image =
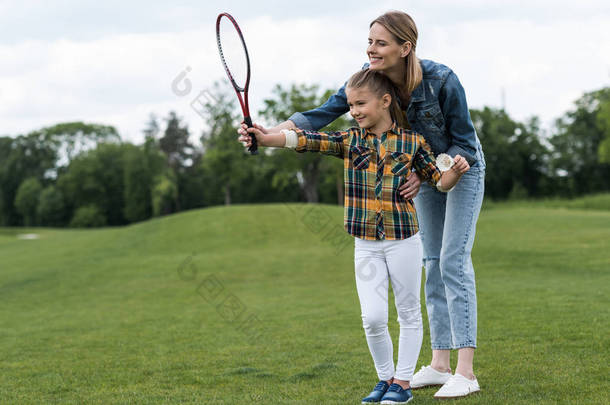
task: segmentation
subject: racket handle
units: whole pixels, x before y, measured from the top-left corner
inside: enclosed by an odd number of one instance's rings
[[[249,133],[250,136],[252,140],[251,146],[248,149],[251,155],[257,155],[258,153],[258,149],[257,140],[255,135],[251,133]],[[253,124],[250,116],[246,116],[245,118],[244,116],[244,122],[247,126],[248,128],[252,128]]]

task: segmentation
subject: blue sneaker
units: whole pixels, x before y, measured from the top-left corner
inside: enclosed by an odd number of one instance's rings
[[[385,381],[379,381],[371,392],[368,396],[362,399],[362,404],[375,403],[379,403],[381,399],[389,388],[389,384]]]
[[[405,404],[413,399],[412,393],[410,388],[404,389],[398,384],[392,383],[385,394],[381,399],[381,404]]]

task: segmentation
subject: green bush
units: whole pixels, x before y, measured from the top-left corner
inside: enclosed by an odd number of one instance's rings
[[[542,208],[553,208],[568,209],[583,210],[610,211],[610,193],[595,194],[588,195],[572,199],[560,198],[528,199],[519,199],[496,201],[486,197],[483,202],[483,209],[489,209],[513,207]]]
[[[52,185],[42,190],[40,194],[37,210],[37,214],[41,225],[50,226],[64,226],[65,210],[65,206],[63,194],[61,192],[56,186]]]
[[[598,194],[586,196],[569,201],[566,205],[569,208],[578,209],[595,210],[610,211],[610,192],[605,194]]]
[[[166,215],[172,212],[174,206],[178,196],[178,191],[175,178],[170,172],[156,177],[152,192],[152,207],[154,216]]]
[[[24,224],[27,226],[37,225],[38,222],[36,212],[39,198],[42,188],[41,184],[37,178],[28,178],[21,183],[17,191],[14,204],[17,210],[22,216],[24,220]]]
[[[106,218],[97,206],[93,205],[86,205],[88,206],[79,207],[76,211],[70,223],[70,227],[98,227],[105,226],[107,222]]]

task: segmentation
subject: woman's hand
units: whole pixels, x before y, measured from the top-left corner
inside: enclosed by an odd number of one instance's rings
[[[450,170],[452,170],[456,172],[456,174],[460,175],[460,176],[469,171],[470,167],[468,163],[465,158],[459,155],[456,155],[454,159],[454,164],[451,168]]]
[[[421,184],[421,180],[417,174],[413,172],[411,172],[408,177],[406,183],[399,188],[399,192],[402,197],[408,200],[412,199],[416,196],[419,191]]]
[[[242,123],[242,128],[238,131],[241,135],[243,129],[244,134],[239,136],[238,141],[242,142],[246,148],[250,147],[252,143],[252,139],[250,135],[251,134],[255,135],[259,146],[267,146],[265,142],[266,140],[266,130],[261,126],[257,124],[253,124],[254,127],[248,128]]]

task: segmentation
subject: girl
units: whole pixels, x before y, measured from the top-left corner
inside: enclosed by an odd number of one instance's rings
[[[265,133],[259,128],[249,128],[248,132],[254,133],[260,146],[292,147],[298,152],[312,151],[344,158],[345,206],[344,221],[346,230],[355,237],[355,259],[356,281],[366,339],[380,380],[370,394],[361,402],[406,403],[412,398],[409,382],[412,378],[421,345],[423,332],[419,298],[422,254],[416,214],[412,201],[399,198],[399,188],[405,181],[411,168],[441,191],[449,191],[469,168],[468,162],[457,154],[452,168],[441,174],[433,156],[423,137],[414,132],[404,130],[404,117],[398,105],[396,91],[389,78],[380,72],[368,69],[355,73],[347,83],[345,90],[350,113],[360,126],[346,131],[331,133],[285,130]],[[388,279],[392,282],[400,328],[398,363],[394,370],[392,342],[387,328],[388,314]],[[250,136],[242,135],[239,139],[249,148],[251,141]]]
[[[428,60],[419,60],[415,54],[418,34],[414,21],[405,12],[391,11],[377,18],[370,25],[367,53],[370,63],[364,66],[385,73],[397,87],[401,108],[405,112],[411,128],[423,135],[435,154],[446,152],[453,156],[459,154],[466,158],[471,167],[452,193],[440,193],[433,187],[423,183],[417,195],[421,182],[417,175],[411,175],[401,188],[401,195],[408,199],[415,197],[424,251],[424,262],[426,273],[425,292],[432,348],[432,359],[429,366],[425,366],[413,377],[412,388],[418,388],[431,385],[443,385],[434,397],[441,398],[460,397],[481,390],[473,372],[473,361],[477,331],[477,307],[474,272],[471,257],[476,225],[482,202],[484,189],[485,162],[482,149],[470,118],[464,91],[456,75],[447,66]],[[294,126],[309,130],[319,129],[345,113],[349,109],[344,86],[322,106],[310,111],[293,114],[290,119],[274,128],[273,132]],[[455,375],[450,374],[450,349],[458,349],[458,360]],[[239,132],[245,134],[243,127]]]

